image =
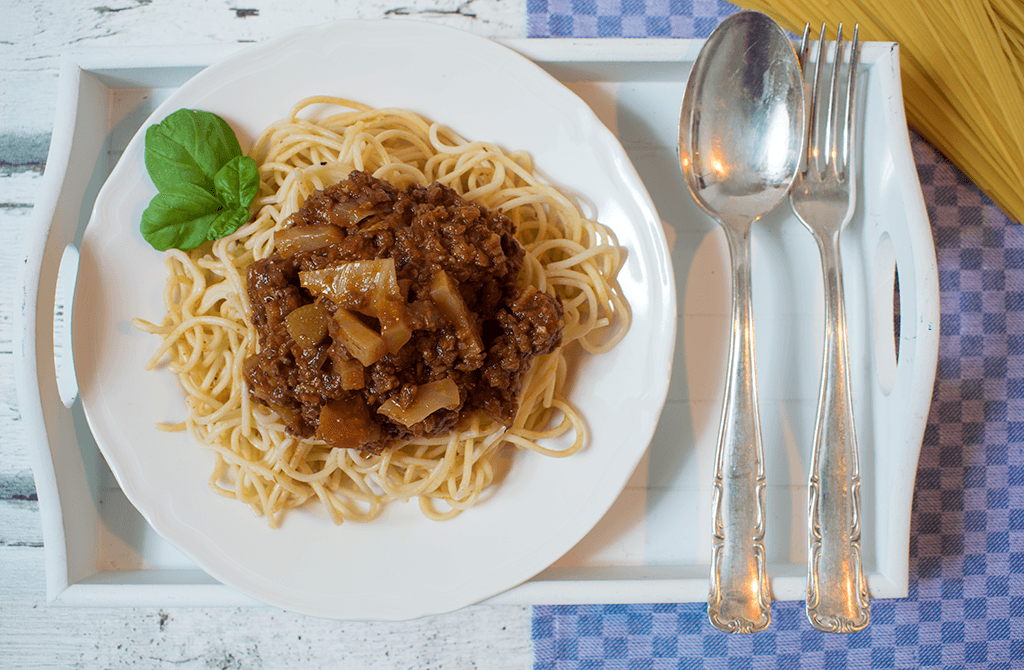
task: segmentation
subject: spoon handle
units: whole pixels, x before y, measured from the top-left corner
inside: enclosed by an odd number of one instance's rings
[[[713,538],[708,616],[714,626],[726,632],[750,633],[764,630],[770,623],[770,590],[767,575],[764,541],[765,515],[764,499],[766,480],[756,394],[750,258],[750,221],[744,227],[723,221],[732,260],[733,288],[729,358],[724,402],[716,454],[713,487]]]
[[[825,290],[825,347],[808,491],[808,512],[809,545],[806,614],[813,627],[827,632],[842,633],[860,630],[868,624],[870,616],[867,581],[863,572],[860,549],[860,471],[849,378],[846,326],[841,267],[837,235],[818,235],[822,259]]]

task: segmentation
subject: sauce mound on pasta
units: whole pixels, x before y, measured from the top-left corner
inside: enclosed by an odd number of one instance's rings
[[[525,254],[509,218],[463,199],[454,190],[436,182],[401,190],[364,172],[354,171],[345,180],[313,193],[295,214],[292,223],[275,234],[276,253],[248,266],[247,289],[260,349],[246,360],[245,376],[251,397],[279,413],[291,433],[302,438],[318,437],[331,446],[377,453],[402,439],[442,435],[453,429],[461,418],[476,411],[507,426],[515,419],[522,380],[537,355],[553,352],[562,342],[563,310],[558,298],[521,285],[519,277]]]

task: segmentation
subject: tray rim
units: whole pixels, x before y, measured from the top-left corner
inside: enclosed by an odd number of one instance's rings
[[[196,70],[246,45],[242,44],[214,44],[185,49],[177,47],[90,48],[64,52],[61,61],[56,120],[39,199],[32,217],[38,235],[29,237],[28,261],[21,274],[21,311],[15,313],[15,331],[35,335],[24,337],[16,354],[16,385],[28,436],[39,446],[31,450],[43,528],[48,602],[72,606],[137,606],[141,605],[244,606],[262,604],[214,580],[200,570],[105,570],[83,571],[67,552],[77,543],[98,552],[96,538],[70,537],[66,524],[50,435],[62,438],[75,434],[68,415],[42,409],[42,398],[55,393],[53,357],[44,354],[53,348],[52,334],[37,309],[39,294],[54,287],[33,265],[33,258],[52,265],[65,248],[52,242],[68,231],[70,212],[79,210],[66,190],[72,153],[82,149],[76,132],[81,104],[101,87],[107,91],[120,88],[158,87],[161,75],[172,81],[177,71]],[[693,574],[691,569],[640,567],[574,569],[551,568],[522,585],[481,603],[518,605],[593,602],[611,603],[701,601],[706,595],[706,576]],[[700,39],[560,38],[531,39],[517,38],[495,40],[554,70],[577,73],[577,81],[593,81],[610,64],[664,63],[669,65],[694,58],[704,41]],[[914,377],[934,377],[938,351],[938,294],[937,271],[929,226],[917,232],[918,241],[913,268],[926,298],[918,308],[934,337],[917,338],[916,346],[925,354],[924,369]],[[908,586],[908,565],[878,565],[884,574],[871,574],[871,591],[905,596]],[[773,576],[773,585],[790,592],[803,586],[803,573]],[[890,51],[898,81],[898,46],[887,43],[868,44],[864,48]],[[900,465],[915,470],[919,448]],[[890,535],[902,533],[909,540],[909,513],[904,531],[890,529]],[[928,412],[917,418],[922,436]],[[73,469],[84,475],[84,464],[75,463]],[[923,390],[918,390],[916,401],[922,401]],[[105,136],[98,149],[105,151]],[[931,383],[926,393],[930,402]]]

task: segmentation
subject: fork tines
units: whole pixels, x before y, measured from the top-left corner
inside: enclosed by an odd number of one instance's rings
[[[826,57],[825,44],[826,24],[822,22],[811,92],[809,98],[807,131],[808,147],[822,146],[829,147],[822,166],[820,156],[816,155],[815,168],[820,175],[832,164],[840,181],[844,181],[850,161],[851,139],[854,117],[853,105],[859,54],[859,24],[855,24],[848,70],[848,81],[844,104],[844,118],[841,122],[835,115],[838,96],[838,81],[843,52],[843,23],[838,26],[833,55],[833,69],[828,92],[829,97],[825,120],[820,120],[819,97],[822,67]],[[800,67],[805,70],[811,46],[810,33],[810,23],[806,23],[799,54]],[[815,134],[822,131],[826,134],[824,144],[818,145],[814,142]],[[837,137],[836,127],[839,123],[844,136]],[[801,170],[811,166],[802,165]],[[803,76],[807,81],[806,70]]]

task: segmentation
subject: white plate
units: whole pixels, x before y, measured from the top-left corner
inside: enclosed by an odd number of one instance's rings
[[[181,420],[183,394],[167,371],[143,371],[157,339],[131,328],[132,317],[161,318],[164,271],[161,255],[142,241],[137,222],[155,190],[144,169],[142,131],[133,139],[101,191],[83,240],[73,319],[74,356],[80,392],[94,437],[125,494],[156,530],[217,579],[267,603],[303,613],[339,619],[402,619],[449,611],[485,599],[529,579],[574,546],[609,509],[646,450],[666,398],[676,323],[673,277],[662,228],[650,198],[617,140],[578,97],[527,59],[495,43],[452,29],[420,23],[349,21],[295,31],[232,56],[196,75],[157,109],[142,130],[180,107],[199,108],[219,114],[233,126],[244,147],[303,96],[331,93],[373,105],[406,107],[446,124],[464,136],[531,152],[539,169],[557,185],[580,195],[629,251],[619,279],[633,312],[632,330],[612,352],[580,361],[570,396],[589,422],[592,440],[580,454],[560,460],[518,453],[509,476],[487,501],[447,523],[424,520],[414,504],[398,505],[372,524],[335,526],[322,515],[304,510],[288,515],[282,528],[273,531],[242,504],[216,496],[206,486],[213,458],[184,435],[157,432],[155,422]]]

